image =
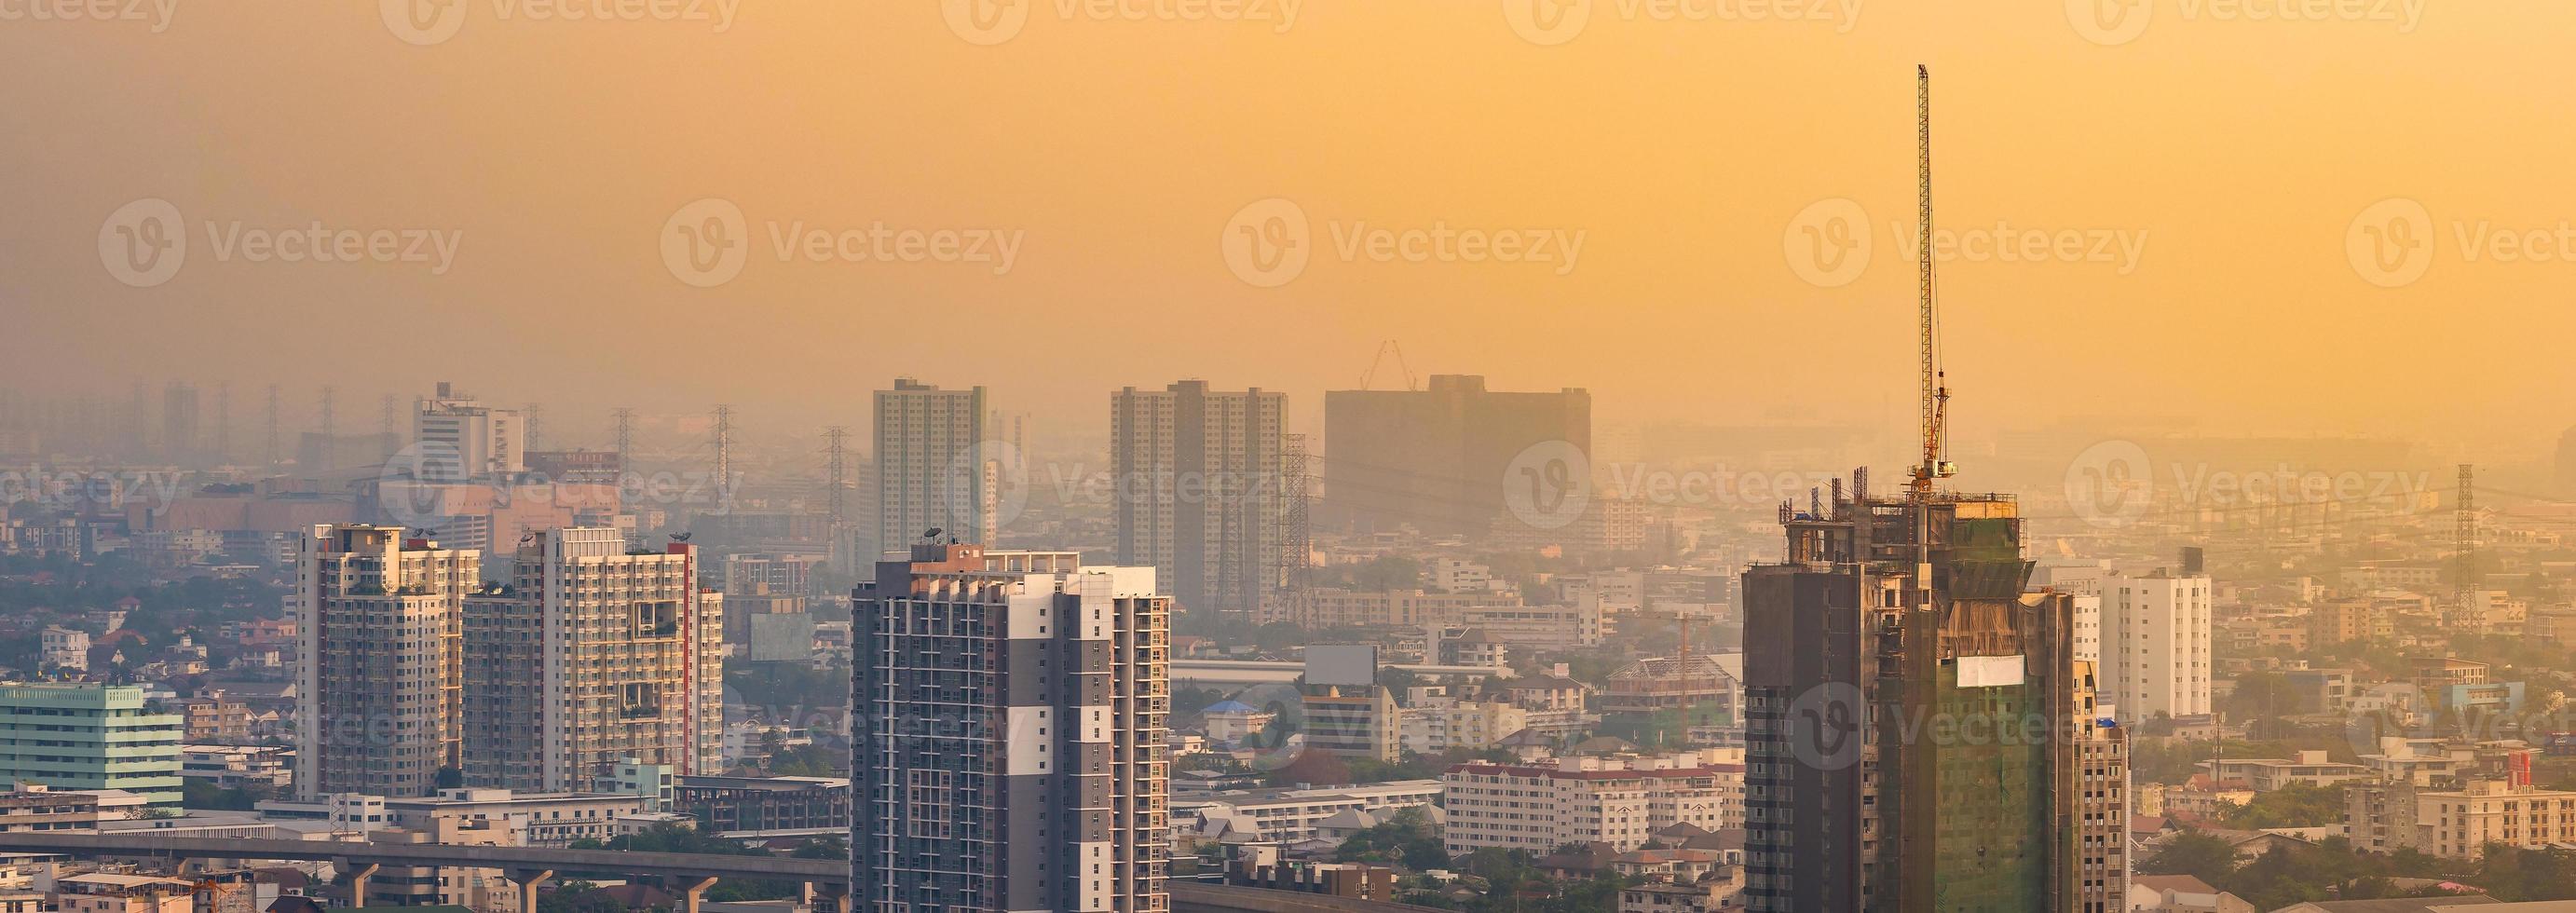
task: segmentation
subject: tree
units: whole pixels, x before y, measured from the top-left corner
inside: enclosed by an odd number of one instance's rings
[[[1366,862],[1401,866],[1418,871],[1446,868],[1450,863],[1442,840],[1430,825],[1426,814],[1420,808],[1406,808],[1398,811],[1386,821],[1352,835],[1336,850],[1335,859],[1342,862]]]
[[[2185,833],[2173,837],[2143,858],[2137,867],[2141,874],[2168,874],[2191,875],[2214,885],[2225,879],[2235,868],[2237,861],[2232,847],[2223,840],[2198,833]]]

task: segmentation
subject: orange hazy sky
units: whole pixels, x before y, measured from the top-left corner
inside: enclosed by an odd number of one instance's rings
[[[2566,50],[2576,6],[2556,0],[2021,0],[2010,2],[1567,0],[905,0],[222,0],[0,0],[0,215],[0,385],[56,393],[177,380],[415,392],[442,378],[572,415],[628,404],[683,412],[726,401],[775,423],[863,423],[869,391],[899,374],[995,388],[1001,406],[1071,430],[1104,424],[1108,390],[1190,377],[1289,391],[1301,427],[1318,418],[1321,390],[1355,387],[1382,339],[1398,339],[1418,373],[1486,373],[1497,387],[1593,389],[1605,420],[1905,419],[1912,390],[1914,63],[1934,70],[1946,354],[1968,431],[2063,415],[2189,417],[2218,429],[2387,431],[2532,444],[2570,423],[2576,199]],[[119,221],[136,200],[165,200],[185,228],[184,264],[164,279],[118,272]],[[353,263],[283,257],[314,226],[370,252]],[[678,258],[714,214],[740,264]],[[1302,267],[1266,255],[1249,270],[1236,247],[1263,238],[1300,244]],[[1501,243],[1539,262],[1499,262]]]

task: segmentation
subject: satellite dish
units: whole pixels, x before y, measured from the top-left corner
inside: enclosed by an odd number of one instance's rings
[[[943,533],[944,529],[934,527],[926,531],[923,535],[923,539],[934,541]]]
[[[669,538],[676,542],[688,542],[694,534],[691,532],[680,532],[671,534]]]

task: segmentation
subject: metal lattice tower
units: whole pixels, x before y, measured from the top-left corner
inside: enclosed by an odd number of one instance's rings
[[[828,490],[827,507],[831,525],[836,531],[846,524],[846,495],[847,487],[846,440],[848,432],[845,426],[832,426],[826,429]]]
[[[614,448],[619,460],[619,467],[621,472],[632,470],[633,428],[634,410],[622,407],[613,411],[614,424]]]
[[[391,393],[383,395],[381,402],[381,432],[388,435],[396,434],[398,430],[398,421],[397,417],[398,405],[397,397]]]
[[[528,451],[541,450],[541,432],[543,428],[543,408],[541,404],[532,402],[526,405],[524,410],[525,440],[524,449]]]
[[[320,433],[325,440],[325,446],[336,449],[336,445],[329,443],[336,437],[335,412],[336,387],[326,386],[320,390]]]
[[[730,490],[732,475],[731,443],[732,429],[732,406],[719,404],[715,411],[714,439],[715,457],[714,471],[716,488],[721,492]]]
[[[1283,436],[1281,491],[1282,508],[1278,513],[1278,567],[1274,576],[1280,588],[1279,603],[1269,621],[1303,618],[1310,589],[1311,528],[1309,522],[1309,462],[1312,458],[1305,434],[1288,434]]]

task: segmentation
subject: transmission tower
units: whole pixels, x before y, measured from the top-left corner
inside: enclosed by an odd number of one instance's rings
[[[715,464],[714,469],[716,487],[719,492],[730,491],[732,476],[731,446],[732,426],[732,406],[720,404],[716,407],[714,431]]]
[[[336,447],[330,443],[336,437],[335,420],[336,387],[326,386],[321,389],[319,405],[320,433],[325,440],[326,447]]]
[[[530,451],[541,450],[541,433],[543,429],[543,406],[533,402],[526,405],[524,412],[525,441],[523,450]]]
[[[1273,576],[1279,588],[1268,616],[1259,621],[1301,620],[1307,617],[1306,606],[1310,591],[1311,528],[1309,522],[1309,452],[1306,434],[1288,434],[1283,436],[1280,488],[1281,508],[1277,514],[1279,546]]]
[[[633,443],[632,428],[634,413],[632,409],[621,407],[612,413],[615,422],[614,439],[614,446],[618,459],[621,472],[632,469],[632,447]]]

